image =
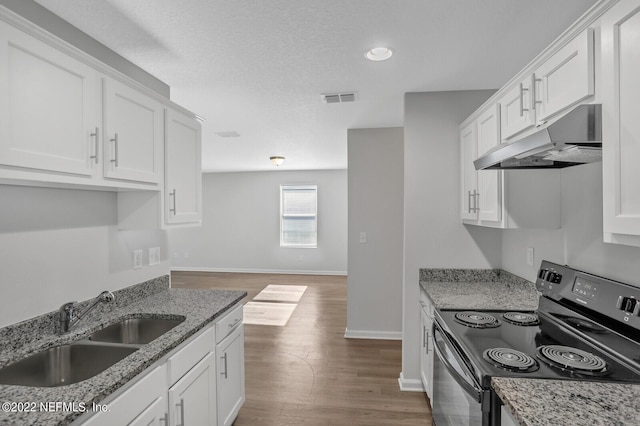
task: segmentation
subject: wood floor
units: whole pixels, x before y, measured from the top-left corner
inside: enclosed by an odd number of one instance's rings
[[[267,284],[288,284],[309,286],[285,327],[245,324],[246,401],[233,426],[283,426],[290,425],[313,426],[360,426],[431,425],[431,415],[428,401],[423,393],[400,392],[397,380],[401,369],[401,341],[345,339],[346,315],[346,276],[333,276],[176,272],[171,274],[174,288],[212,288],[245,289],[249,295],[243,302],[251,301]]]

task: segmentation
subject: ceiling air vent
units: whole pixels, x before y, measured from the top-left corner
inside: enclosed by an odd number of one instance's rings
[[[346,92],[348,93],[328,94],[321,94],[321,98],[323,103],[332,104],[330,103],[335,103],[354,102],[357,98],[357,92]]]

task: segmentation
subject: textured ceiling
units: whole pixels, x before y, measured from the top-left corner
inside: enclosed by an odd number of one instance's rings
[[[172,100],[204,117],[203,136],[203,170],[208,171],[272,170],[269,156],[281,155],[287,158],[282,168],[291,170],[347,168],[347,128],[403,126],[403,93],[410,92],[499,88],[593,4],[594,0],[174,0],[38,0],[36,1],[171,86]],[[357,90],[358,102],[342,104],[322,104],[320,94]],[[389,61],[374,63],[364,59],[364,51],[379,45],[392,47],[396,53]],[[237,132],[239,137],[222,138],[219,132]]]

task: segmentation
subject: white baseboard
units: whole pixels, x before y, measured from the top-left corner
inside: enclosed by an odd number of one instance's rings
[[[398,379],[399,386],[401,391],[420,392],[425,392],[421,379],[408,379],[404,378],[402,371]]]
[[[170,266],[170,271],[197,272],[217,272],[240,273],[272,274],[281,274],[304,275],[325,275],[346,276],[348,271],[320,271],[298,270],[286,270],[264,269],[252,269],[230,268],[220,268],[198,267],[188,267]]]
[[[346,328],[344,338],[357,339],[387,340],[402,340],[402,331],[395,332],[381,331],[355,330],[351,330]]]

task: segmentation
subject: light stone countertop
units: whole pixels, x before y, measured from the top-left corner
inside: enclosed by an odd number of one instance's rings
[[[628,426],[640,424],[640,385],[617,384],[576,381],[532,379],[492,378],[492,386],[505,405],[522,426]]]
[[[435,308],[442,309],[510,310],[522,310],[529,311],[536,310],[538,306],[538,295],[535,288],[535,284],[507,272],[499,270],[470,270],[422,269],[420,273],[420,286],[432,300]]]
[[[32,387],[9,385],[0,385],[0,403],[11,402],[32,402],[39,403],[58,402],[84,404],[88,407],[103,400],[209,323],[226,312],[247,295],[245,291],[216,290],[168,289],[168,276],[142,284],[151,284],[152,290],[134,294],[127,289],[116,292],[116,299],[121,304],[110,309],[105,308],[78,323],[77,329],[62,337],[43,328],[49,327],[51,313],[30,321],[1,329],[0,368],[34,352],[82,338],[96,330],[125,318],[144,317],[186,317],[185,321],[155,340],[149,343],[108,369],[90,379],[73,384],[57,387]],[[63,411],[43,412],[38,409],[34,412],[10,412],[0,411],[0,425],[67,425],[83,412]]]

